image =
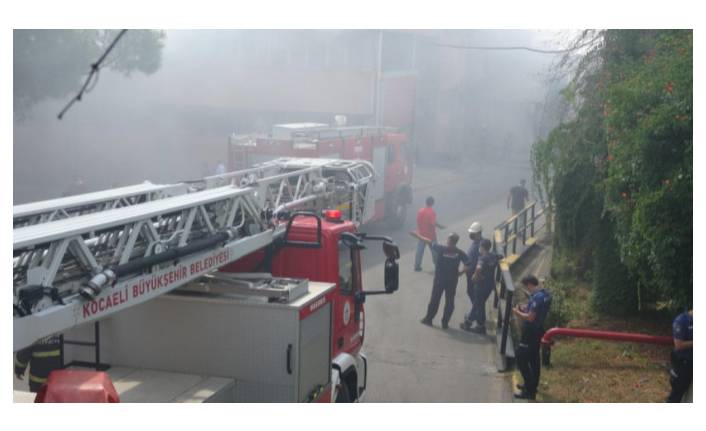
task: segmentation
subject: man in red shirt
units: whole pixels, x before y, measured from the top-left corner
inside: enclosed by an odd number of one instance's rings
[[[422,271],[421,264],[425,248],[429,245],[434,264],[436,264],[436,252],[433,246],[431,245],[437,243],[436,228],[443,229],[445,228],[437,223],[436,214],[433,208],[434,202],[434,198],[430,196],[426,198],[426,206],[419,210],[417,216],[417,233],[422,237],[430,239],[431,243],[428,243],[420,239],[417,245],[414,268],[415,271]]]

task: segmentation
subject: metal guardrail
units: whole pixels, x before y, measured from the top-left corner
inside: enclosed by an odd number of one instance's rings
[[[496,226],[494,230],[493,241],[493,252],[502,255],[496,274],[496,286],[493,305],[497,312],[497,324],[496,337],[500,361],[498,365],[499,372],[506,370],[508,365],[508,358],[514,358],[514,348],[510,334],[513,300],[515,289],[511,272],[512,265],[527,251],[536,243],[538,232],[547,226],[546,212],[544,208],[536,209],[538,203],[530,202],[524,209]],[[544,223],[539,224],[540,217]],[[511,250],[511,254],[507,253]]]

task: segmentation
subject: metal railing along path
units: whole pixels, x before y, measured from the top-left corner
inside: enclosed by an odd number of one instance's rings
[[[547,226],[546,213],[544,208],[537,209],[537,202],[530,202],[524,209],[501,223],[495,227],[492,241],[493,245],[493,252],[502,256],[496,274],[496,285],[493,306],[497,311],[497,324],[496,339],[498,347],[498,371],[505,371],[508,367],[508,359],[514,359],[514,347],[510,331],[512,315],[513,298],[515,293],[515,288],[511,271],[513,264],[537,242],[537,233]]]

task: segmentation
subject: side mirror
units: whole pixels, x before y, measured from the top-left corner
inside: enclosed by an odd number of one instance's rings
[[[396,260],[400,258],[400,254],[398,246],[392,242],[384,241],[382,244],[383,251],[388,260]]]
[[[389,256],[385,263],[384,272],[384,286],[386,294],[391,294],[398,290],[399,286],[399,266],[397,262]]]
[[[391,294],[399,289],[399,266],[396,260],[400,258],[400,254],[398,246],[388,237],[382,236],[374,236],[361,233],[358,237],[351,234],[351,238],[346,238],[346,234],[342,234],[342,239],[344,242],[349,241],[355,245],[355,242],[366,239],[371,240],[378,240],[383,241],[382,245],[383,251],[386,257],[384,268],[384,290],[372,291],[361,291],[356,294],[356,303],[363,303],[367,295]]]

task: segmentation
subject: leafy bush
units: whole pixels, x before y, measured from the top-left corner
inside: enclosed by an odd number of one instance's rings
[[[620,262],[619,247],[615,238],[612,223],[607,216],[602,219],[596,232],[598,245],[595,249],[594,254],[593,281],[592,286],[591,305],[597,312],[613,315],[622,315],[636,312],[638,308],[638,298],[636,284],[630,277],[628,269]]]
[[[579,59],[573,80],[563,93],[573,115],[532,146],[532,163],[536,182],[554,210],[556,230],[555,244],[558,255],[571,256],[577,275],[585,279],[588,272],[593,282],[593,305],[597,310],[620,314],[630,313],[638,309],[637,285],[641,287],[639,298],[641,302],[683,304],[693,300],[693,38],[691,30],[608,30],[600,32],[584,32],[582,37],[595,41]]]

